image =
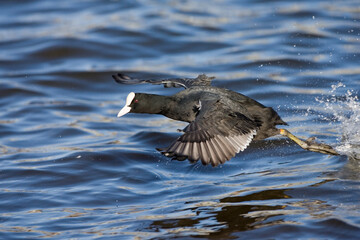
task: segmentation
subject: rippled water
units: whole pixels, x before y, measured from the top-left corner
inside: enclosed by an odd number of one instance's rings
[[[315,238],[332,239],[357,239],[360,233],[359,97],[360,79],[360,10],[358,1],[206,1],[103,1],[1,1],[0,14],[0,239],[34,239],[48,237],[63,239],[133,239],[203,238],[208,239],[250,238],[303,239]],[[277,110],[280,116],[289,123],[288,129],[303,138],[315,136],[320,140],[333,145],[344,155],[330,156],[305,151],[280,136],[251,144],[249,148],[222,166],[215,167],[170,160],[157,152],[154,147],[165,147],[180,134],[175,130],[187,125],[161,116],[129,114],[119,119],[115,117],[130,91],[170,95],[178,90],[149,85],[121,86],[113,82],[110,75],[119,71],[138,77],[147,78],[181,76],[194,77],[201,73],[217,76],[215,84],[243,93]]]

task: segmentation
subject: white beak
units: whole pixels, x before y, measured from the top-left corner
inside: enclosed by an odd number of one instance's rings
[[[120,110],[117,116],[118,117],[120,117],[128,113],[131,109],[130,105],[132,102],[135,96],[135,93],[134,92],[130,92],[127,97],[126,100],[125,106]]]

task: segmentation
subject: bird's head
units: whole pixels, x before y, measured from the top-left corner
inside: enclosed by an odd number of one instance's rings
[[[158,113],[157,108],[158,103],[154,100],[154,95],[150,94],[142,93],[138,93],[130,92],[127,97],[126,100],[125,105],[119,112],[117,116],[118,117],[124,116],[126,114],[130,112],[131,113]]]

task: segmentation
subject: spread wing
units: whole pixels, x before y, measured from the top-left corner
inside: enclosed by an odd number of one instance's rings
[[[182,78],[160,79],[149,79],[145,80],[139,79],[134,79],[128,76],[121,73],[116,74],[118,75],[112,75],[112,76],[117,83],[124,84],[137,84],[144,83],[159,84],[163,84],[165,88],[174,87],[181,87],[188,88],[192,86],[210,86],[211,82],[214,77],[209,77],[204,74],[199,75],[197,78]]]
[[[177,159],[184,159],[188,158],[191,161],[196,161],[200,160],[205,165],[210,163],[213,167],[224,163],[234,157],[236,153],[244,150],[252,140],[258,127],[256,123],[241,113],[232,111],[221,102],[208,101],[206,102],[201,102],[201,108],[197,118],[184,129],[184,134],[182,135],[173,143],[167,148],[162,150],[162,153],[167,156]]]

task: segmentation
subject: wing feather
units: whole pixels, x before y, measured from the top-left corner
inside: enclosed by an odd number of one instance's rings
[[[255,122],[239,112],[233,112],[221,102],[211,102],[203,101],[201,109],[196,119],[184,128],[184,134],[182,135],[173,143],[169,147],[163,151],[164,154],[175,157],[178,156],[182,158],[185,157],[192,161],[200,160],[205,165],[210,164],[214,166],[224,163],[232,158],[235,154],[245,150],[256,134],[258,126]],[[228,114],[219,114],[227,111],[231,112]]]
[[[120,84],[137,84],[146,83],[155,84],[160,85],[158,84],[163,84],[165,88],[175,87],[179,87],[188,88],[192,86],[210,86],[211,82],[214,77],[209,77],[204,74],[199,75],[197,78],[181,78],[159,79],[140,79],[132,78],[122,73],[118,73],[118,74],[112,76],[115,81]]]

